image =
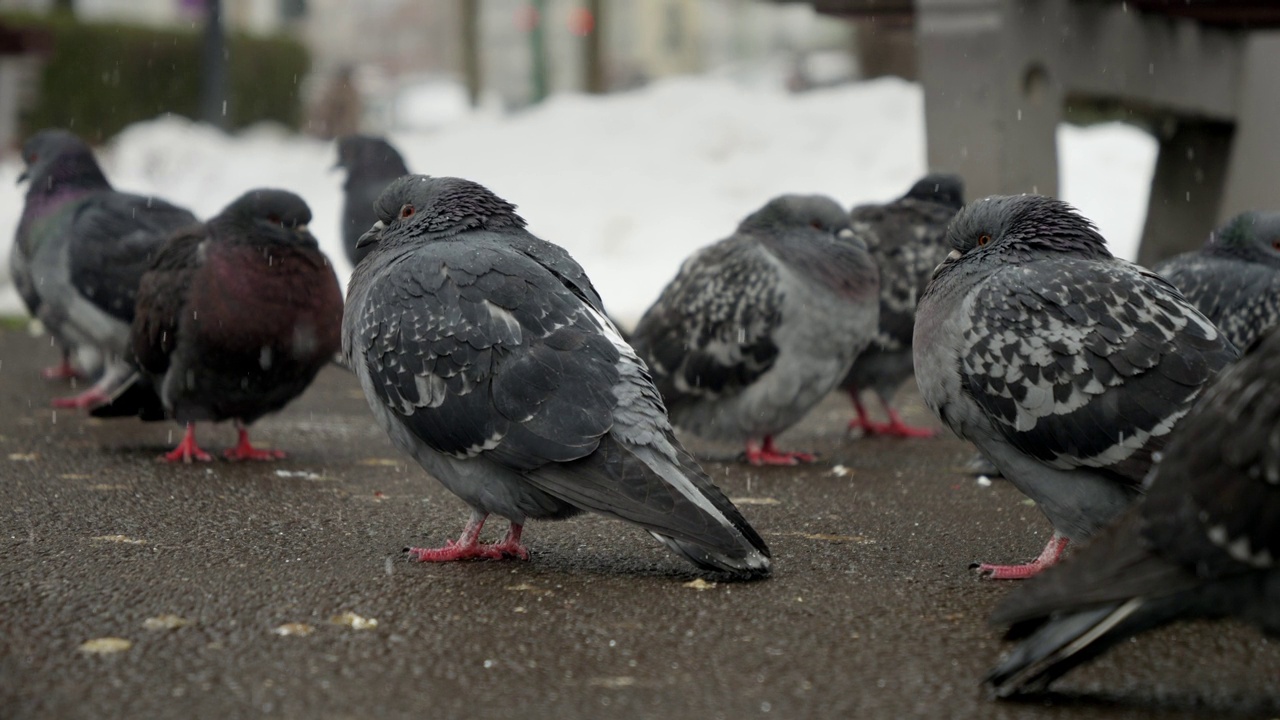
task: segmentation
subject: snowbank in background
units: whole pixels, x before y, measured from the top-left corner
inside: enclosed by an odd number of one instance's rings
[[[567,247],[590,274],[612,312],[625,322],[634,323],[692,250],[728,235],[739,220],[773,196],[784,192],[826,193],[845,204],[888,200],[901,194],[925,169],[922,93],[917,85],[895,80],[880,80],[797,95],[748,89],[720,77],[669,80],[636,92],[606,96],[558,96],[527,112],[500,118],[485,115],[437,132],[391,136],[414,171],[472,178],[517,204],[535,234]],[[273,186],[291,189],[306,198],[316,216],[310,226],[345,278],[349,271],[340,245],[341,173],[328,170],[336,159],[331,144],[261,128],[232,137],[182,119],[166,118],[131,126],[101,152],[105,171],[119,189],[162,196],[206,218],[251,187]],[[1065,198],[1092,218],[1120,256],[1135,256],[1156,150],[1152,137],[1120,123],[1083,128],[1064,126],[1059,133]],[[21,162],[13,156],[0,163],[0,258],[5,259],[22,208],[22,189],[13,187]],[[0,276],[0,313],[21,312],[6,266]]]

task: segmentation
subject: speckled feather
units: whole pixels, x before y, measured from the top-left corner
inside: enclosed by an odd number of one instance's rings
[[[377,203],[382,228],[375,228],[377,247],[353,273],[343,333],[344,352],[361,381],[375,416],[398,446],[477,511],[497,514],[521,525],[528,519],[557,519],[588,509],[638,524],[700,567],[751,577],[768,573],[768,550],[761,538],[677,442],[644,365],[606,319],[598,295],[579,266],[564,250],[530,235],[512,206],[477,184],[458,179],[411,176],[392,183]]]
[[[1169,280],[1239,348],[1247,348],[1259,337],[1280,322],[1280,213],[1249,212],[1238,215],[1212,234],[1204,248],[1172,258],[1154,267],[1154,271]]]
[[[674,421],[687,429],[710,438],[740,441],[781,431],[796,421],[843,377],[853,359],[873,338],[878,311],[878,273],[862,239],[836,236],[841,231],[851,236],[847,214],[832,200],[819,196],[781,196],[744,220],[735,234],[692,255],[638,324],[632,338],[639,353],[648,361]]]
[[[956,251],[937,271],[921,302],[914,343],[917,376],[927,405],[957,434],[974,442],[1021,490],[1035,498],[1059,532],[1074,540],[1087,537],[1121,511],[1137,490],[1172,428],[1207,382],[1238,355],[1217,329],[1159,276],[1112,257],[1091,224],[1062,202],[1038,196],[992,197],[967,206],[955,219],[948,234]]]
[[[963,204],[963,184],[957,175],[931,174],[918,181],[904,196],[889,203],[857,206],[850,212],[853,228],[865,239],[869,252],[880,270],[880,302],[879,331],[871,346],[859,355],[841,387],[845,389],[875,389],[887,402],[902,382],[912,374],[911,344],[918,301],[937,266],[951,250],[946,237],[947,225]]]
[[[1225,371],[1181,421],[1151,479],[1147,495],[1114,526],[1101,533],[1068,560],[1010,594],[992,616],[993,625],[1012,625],[1011,637],[1028,636],[986,678],[1002,696],[1037,690],[1127,637],[1179,619],[1236,615],[1280,633],[1280,418],[1280,333],[1272,333],[1234,366]]]

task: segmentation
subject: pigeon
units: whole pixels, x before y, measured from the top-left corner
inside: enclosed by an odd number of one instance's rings
[[[857,416],[849,425],[849,430],[859,430],[865,435],[883,435],[901,437],[933,437],[935,430],[906,425],[890,402],[903,381],[913,376],[912,337],[917,303],[934,270],[951,249],[946,240],[946,226],[963,204],[963,180],[957,175],[936,173],[923,176],[903,197],[886,204],[856,206],[851,212],[853,225],[866,240],[870,252],[880,270],[880,299],[879,330],[872,344],[858,356],[840,386],[851,397]],[[875,393],[888,418],[887,424],[873,422],[858,396],[866,388]]]
[[[1175,256],[1152,269],[1171,282],[1239,348],[1249,348],[1257,338],[1280,320],[1280,213],[1248,212],[1236,216],[1212,234],[1203,249]]]
[[[410,173],[398,151],[383,138],[365,135],[349,135],[337,139],[338,161],[335,167],[345,168],[348,176],[344,185],[345,197],[343,209],[343,240],[348,259],[354,267],[368,253],[369,247],[357,248],[356,244],[361,236],[377,219],[373,209],[374,203],[390,182]]]
[[[774,446],[774,436],[796,423],[844,378],[857,355],[870,343],[877,333],[879,273],[863,238],[852,231],[848,213],[831,199],[821,196],[784,195],[774,199],[742,221],[733,235],[693,254],[636,325],[631,342],[648,363],[675,425],[710,440],[745,443],[748,463],[789,465],[816,460],[812,453],[781,451]]]
[[[1038,195],[992,197],[969,204],[956,215],[947,233],[954,250],[937,269],[919,304],[913,342],[916,376],[926,405],[957,435],[974,443],[1018,489],[1036,502],[1055,530],[1041,557],[1026,565],[978,565],[981,574],[1000,579],[1027,578],[1057,561],[1068,542],[1086,539],[1121,513],[1140,494],[1141,482],[1176,424],[1206,384],[1239,353],[1217,328],[1158,275],[1112,256],[1093,224],[1064,202]]]
[[[520,538],[527,519],[562,519],[588,510],[636,524],[699,568],[741,579],[761,578],[770,572],[770,554],[765,542],[676,439],[646,367],[605,316],[599,295],[579,265],[563,249],[529,234],[515,207],[478,183],[458,178],[412,175],[393,181],[375,204],[379,219],[359,243],[372,249],[352,274],[342,332],[344,358],[358,377],[374,416],[393,442],[472,509],[460,538],[438,549],[408,548],[412,559],[432,562],[530,557]],[[511,526],[502,542],[482,544],[478,535],[490,513],[507,519]]]
[[[996,626],[1011,626],[1010,638],[1024,638],[984,679],[997,695],[1004,697],[1039,691],[1076,666],[1090,660],[1128,637],[1182,619],[1234,616],[1257,624],[1271,634],[1280,633],[1280,438],[1280,332],[1271,332],[1216,380],[1175,428],[1143,499],[1066,561],[1008,595],[991,617]]]
[[[102,365],[101,375],[91,388],[73,397],[55,399],[54,407],[86,408],[109,401],[135,372],[127,359],[136,292],[142,274],[170,232],[198,221],[190,212],[159,199],[114,191],[85,142],[65,130],[44,130],[32,136],[22,148],[29,188],[12,253],[12,267],[16,284],[29,308],[68,353],[97,359]],[[45,375],[64,376],[73,371],[66,355],[62,365]],[[93,361],[81,361],[77,365],[98,365]]]
[[[195,422],[233,419],[237,424],[239,443],[224,453],[229,460],[271,460],[285,457],[283,451],[253,447],[245,427],[264,415],[279,410],[303,392],[339,349],[342,308],[341,290],[330,262],[306,228],[312,213],[302,198],[285,190],[261,189],[246,192],[208,222],[173,234],[141,280],[131,338],[134,357],[145,378],[110,405],[93,411],[97,417],[136,413],[146,421],[168,417],[186,425],[181,444],[162,458],[170,462],[213,459],[195,443]]]

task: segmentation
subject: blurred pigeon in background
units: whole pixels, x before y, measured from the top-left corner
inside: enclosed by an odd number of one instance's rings
[[[369,252],[369,246],[357,248],[358,239],[378,220],[372,206],[390,182],[409,173],[402,156],[392,145],[383,138],[365,135],[349,135],[337,139],[338,163],[334,166],[347,170],[342,226],[344,248],[353,267]]]
[[[947,225],[963,204],[963,182],[959,176],[950,174],[929,174],[915,183],[903,197],[883,205],[873,204],[854,207],[851,213],[853,227],[864,239],[880,271],[880,298],[879,331],[870,346],[858,356],[840,387],[849,394],[858,416],[848,426],[867,435],[886,435],[900,437],[933,437],[935,430],[905,425],[890,402],[903,381],[913,376],[912,337],[918,300],[933,272],[951,250],[946,238]],[[873,390],[888,417],[888,423],[873,422],[858,396],[862,390]]]
[[[113,191],[86,142],[64,130],[44,130],[32,136],[22,147],[29,187],[11,256],[11,267],[16,285],[28,307],[65,350],[82,359],[79,365],[101,365],[101,375],[93,386],[77,396],[55,399],[54,407],[86,408],[109,401],[135,372],[128,361],[129,331],[139,279],[170,231],[199,221],[188,211],[158,199]],[[45,374],[51,377],[73,374],[65,354],[63,365]]]
[[[1175,285],[1185,297],[1221,329],[1228,339],[1239,348],[1246,348],[1280,320],[1280,213],[1247,212],[1236,216],[1212,234],[1203,249],[1179,255],[1155,266],[1153,270]]]
[[[1034,500],[1053,525],[1054,535],[1037,561],[1019,566],[980,565],[980,571],[994,578],[1026,578],[1056,561],[1069,540],[1084,540],[1119,514],[1136,496],[1157,452],[1206,383],[1239,354],[1218,329],[1158,275],[1112,256],[1092,224],[1063,202],[1038,195],[987,198],[967,205],[950,224],[949,239],[955,249],[938,268],[919,305],[914,340],[915,370],[926,405],[956,434],[975,443],[1016,487]]]
[[[844,378],[854,359],[876,336],[879,307],[879,274],[863,240],[850,229],[849,215],[836,202],[823,196],[786,195],[774,199],[744,220],[733,235],[691,255],[639,322],[631,338],[638,353],[647,361],[675,424],[705,439],[746,443],[746,459],[753,464],[793,464],[815,460],[812,454],[776,450],[773,438],[797,422]]]
[[[184,439],[165,459],[172,462],[212,459],[196,444],[194,430],[197,421],[236,420],[239,436],[238,445],[224,454],[231,460],[284,458],[282,451],[253,448],[245,427],[264,415],[279,410],[304,391],[339,349],[343,298],[333,268],[306,227],[312,215],[302,198],[283,190],[260,189],[247,192],[206,223],[173,235],[141,281],[131,338],[136,361],[147,377],[111,404],[93,411],[98,416],[137,414],[148,421],[168,416],[186,425]]]
[[[1174,431],[1143,499],[1114,526],[1107,528],[1065,562],[1011,593],[994,612],[992,623],[1011,626],[1010,638],[1025,637],[985,678],[1000,697],[1042,690],[1057,678],[1131,636],[1180,619],[1233,616],[1259,624],[1270,633],[1280,633],[1280,467],[1280,333],[1272,332],[1214,382]]]
[[[376,204],[379,220],[360,243],[374,248],[352,276],[343,328],[343,352],[361,382],[373,413],[395,444],[473,509],[460,538],[439,549],[412,548],[409,553],[421,562],[529,556],[520,539],[527,519],[563,519],[586,509],[638,525],[698,567],[748,578],[769,574],[768,546],[676,440],[658,395],[641,362],[605,317],[599,297],[581,268],[563,249],[532,236],[513,206],[477,183],[455,178],[412,176],[392,182]],[[491,512],[511,522],[503,542],[480,544],[481,527]]]

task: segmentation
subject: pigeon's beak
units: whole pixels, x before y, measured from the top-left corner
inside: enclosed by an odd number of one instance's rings
[[[957,249],[953,249],[933,271],[931,278],[936,278],[942,270],[957,261],[962,257],[962,252]]]
[[[379,220],[365,233],[359,238],[355,245],[356,248],[363,248],[375,244],[380,240],[382,232],[385,228],[385,224]]]
[[[20,184],[25,181],[29,180],[29,169],[25,169],[17,176],[16,184]]]
[[[946,261],[953,262],[959,259],[962,255],[961,251],[957,249],[953,249],[947,256]]]
[[[853,230],[849,228],[844,228],[837,233],[837,237],[844,240],[848,240],[855,237]]]

